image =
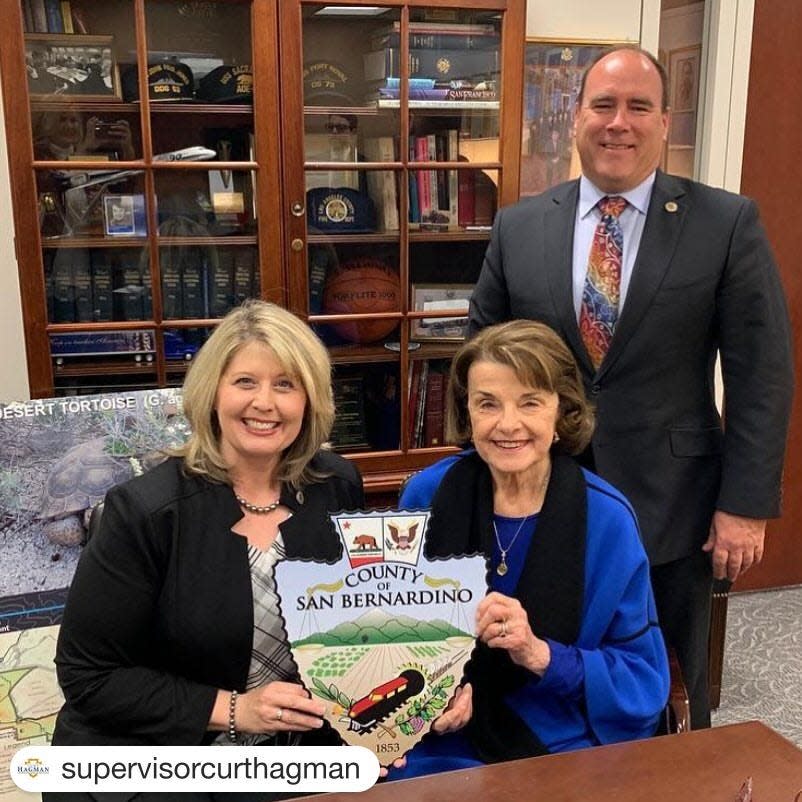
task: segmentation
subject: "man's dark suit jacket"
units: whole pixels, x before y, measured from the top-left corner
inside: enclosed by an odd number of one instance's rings
[[[471,333],[494,323],[517,318],[535,319],[551,326],[565,339],[578,361],[588,396],[597,407],[597,426],[591,445],[596,471],[624,493],[636,508],[651,564],[661,564],[694,553],[706,539],[714,508],[757,519],[779,515],[781,474],[793,384],[789,321],[778,271],[754,203],[747,198],[658,172],[632,277],[609,352],[596,372],[580,338],[572,294],[573,236],[579,181],[569,182],[499,211],[470,310]],[[714,402],[714,367],[717,349],[721,354],[726,399],[726,433]]]

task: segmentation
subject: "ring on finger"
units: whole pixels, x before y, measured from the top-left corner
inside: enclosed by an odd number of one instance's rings
[[[277,710],[277,714],[276,712],[275,718],[277,721],[281,721],[283,717],[284,712],[282,708],[278,706]]]

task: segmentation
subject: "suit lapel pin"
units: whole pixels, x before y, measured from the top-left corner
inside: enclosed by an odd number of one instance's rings
[[[666,211],[670,213],[674,213],[678,211],[678,206],[676,202],[672,201],[666,202],[664,207]]]

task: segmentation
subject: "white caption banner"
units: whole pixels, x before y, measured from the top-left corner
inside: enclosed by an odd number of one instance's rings
[[[162,747],[132,746],[75,747],[71,746],[28,746],[16,752],[10,764],[10,776],[17,787],[30,792],[63,791],[233,791],[358,792],[370,788],[379,777],[379,763],[375,754],[361,746],[251,747],[166,746]]]

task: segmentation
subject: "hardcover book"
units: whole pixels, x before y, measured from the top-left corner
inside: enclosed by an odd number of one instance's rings
[[[94,306],[91,268],[89,251],[85,249],[69,249],[72,268],[73,280],[75,295],[75,317],[77,322],[91,322],[94,318]]]
[[[182,286],[181,267],[179,263],[172,259],[163,257],[161,267],[163,317],[173,319],[179,319],[184,317],[182,299]]]
[[[209,295],[210,313],[212,317],[222,317],[234,306],[234,249],[227,247],[219,247],[218,252],[218,258],[215,264],[209,269]]]
[[[409,74],[411,78],[424,77],[446,82],[462,80],[474,83],[495,79],[500,70],[499,59],[499,51],[495,49],[471,50],[415,49],[409,51]],[[391,47],[365,54],[363,58],[364,68],[365,81],[382,81],[388,78],[400,78],[401,70],[400,49]]]
[[[91,258],[93,321],[98,322],[107,322],[113,320],[113,291],[111,266],[102,252],[94,251]]]
[[[207,316],[208,303],[205,270],[205,249],[201,247],[190,248],[181,270],[182,302],[182,314],[184,318],[202,318]]]

